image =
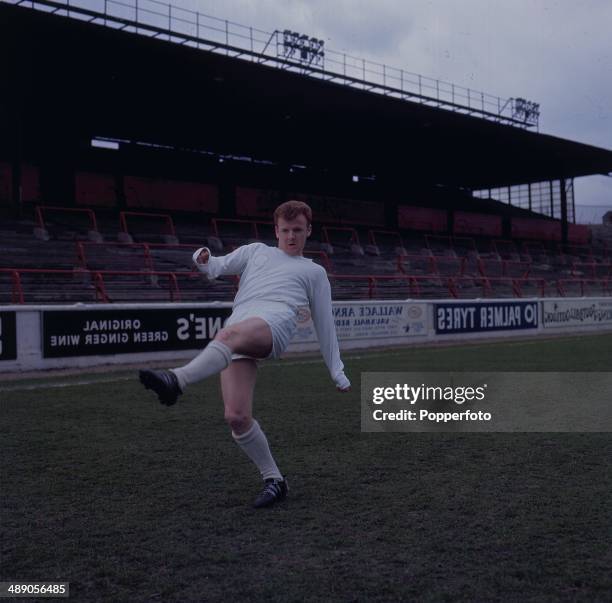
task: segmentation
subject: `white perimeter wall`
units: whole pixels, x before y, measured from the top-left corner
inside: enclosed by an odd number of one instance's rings
[[[58,368],[71,368],[159,361],[192,357],[218,331],[232,306],[228,303],[199,304],[130,304],[50,306],[0,306],[0,373]],[[341,350],[382,346],[407,346],[429,342],[528,336],[612,330],[612,298],[547,298],[543,299],[432,300],[424,301],[399,300],[334,302],[334,312]],[[318,347],[309,312],[306,307],[299,313],[298,330],[287,352],[315,351]]]

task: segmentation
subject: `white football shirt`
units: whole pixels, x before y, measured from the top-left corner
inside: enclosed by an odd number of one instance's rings
[[[210,256],[207,264],[200,264],[195,261],[204,248],[198,249],[193,256],[195,265],[211,279],[224,275],[240,275],[239,289],[234,301],[232,316],[242,319],[252,316],[260,317],[269,324],[273,335],[273,353],[276,358],[282,353],[297,328],[297,316],[301,307],[309,306],[323,357],[332,378],[338,387],[345,389],[350,386],[340,356],[331,303],[331,288],[324,268],[304,256],[291,256],[277,247],[270,247],[260,242],[242,246],[225,256],[217,257]]]

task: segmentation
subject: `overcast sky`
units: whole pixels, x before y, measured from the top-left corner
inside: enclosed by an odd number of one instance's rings
[[[541,103],[540,131],[612,150],[612,0],[222,0],[173,0],[172,4],[268,31],[290,29],[323,39],[328,49],[340,51],[505,98],[521,97]],[[612,177],[593,177],[576,180],[576,200],[579,204],[612,206]]]

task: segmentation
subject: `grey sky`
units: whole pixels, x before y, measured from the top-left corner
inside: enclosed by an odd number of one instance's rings
[[[540,132],[612,149],[612,47],[610,29],[612,22],[612,1],[602,0],[275,0],[173,0],[172,4],[268,31],[290,29],[323,39],[329,48],[503,97],[522,97],[541,104]],[[576,180],[576,202],[582,204],[612,206],[612,177],[593,177]]]

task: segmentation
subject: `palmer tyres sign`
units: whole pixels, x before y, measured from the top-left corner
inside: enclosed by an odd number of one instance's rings
[[[468,303],[458,302],[440,303],[434,304],[433,313],[435,334],[451,334],[485,332],[532,329],[538,329],[538,311],[537,302],[517,301],[491,302],[480,301]]]
[[[43,311],[43,357],[50,358],[77,356],[104,355],[195,349],[203,347],[222,327],[231,310],[230,308],[183,308],[47,311]]]
[[[14,360],[17,358],[16,329],[16,312],[0,312],[0,361],[7,360]]]

